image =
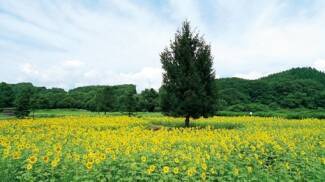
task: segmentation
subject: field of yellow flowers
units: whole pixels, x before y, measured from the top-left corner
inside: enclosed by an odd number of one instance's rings
[[[84,181],[88,180],[103,181],[155,181],[159,180],[170,181],[195,181],[200,180],[217,181],[264,181],[268,180],[285,181],[291,180],[300,181],[325,181],[325,120],[312,119],[296,120],[288,120],[277,118],[239,117],[217,117],[205,119],[192,120],[193,127],[183,129],[183,118],[156,117],[135,117],[113,116],[109,117],[99,116],[93,117],[82,116],[78,117],[69,117],[0,121],[0,181]]]

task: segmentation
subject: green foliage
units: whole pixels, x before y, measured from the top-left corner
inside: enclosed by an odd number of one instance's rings
[[[269,110],[269,107],[266,105],[255,103],[251,103],[247,104],[236,104],[228,107],[226,110],[230,111],[241,112],[249,112],[264,111]]]
[[[3,82],[1,83],[0,84],[0,108],[8,107],[12,107],[13,106],[14,98],[14,93],[10,85],[7,84]]]
[[[325,107],[325,90],[324,90],[320,92],[319,95],[314,96],[316,97],[315,101],[316,99],[316,103],[318,107]]]
[[[67,94],[65,90],[60,88],[51,88],[53,89],[48,89],[41,92],[40,95],[41,96],[45,97],[48,101],[48,106],[47,104],[46,108],[63,108],[67,107],[66,103],[64,101],[65,97],[66,99],[66,94]]]
[[[175,36],[175,40],[171,42],[170,47],[165,49],[160,55],[162,64],[165,71],[163,74],[163,81],[161,99],[161,108],[164,113],[168,115],[186,117],[186,125],[188,125],[189,117],[197,118],[201,116],[207,117],[214,114],[215,110],[215,94],[214,73],[212,68],[213,60],[210,45],[206,44],[202,37],[201,37],[196,33],[192,33],[189,22],[185,21],[180,29]]]
[[[16,109],[15,112],[15,116],[18,118],[23,118],[29,115],[31,107],[31,91],[28,89],[23,89],[25,90],[21,90],[21,91],[18,95],[15,101],[15,105]]]
[[[122,111],[127,112],[130,117],[135,110],[136,108],[136,103],[135,96],[136,92],[134,89],[134,92],[130,92],[125,95],[122,99],[121,102],[122,100],[123,106]]]
[[[142,111],[153,112],[158,109],[159,105],[158,96],[158,92],[151,88],[152,89],[146,89],[142,91],[139,95],[138,99],[139,105],[139,109]]]
[[[73,89],[68,92],[68,96],[74,100],[74,107],[71,108],[78,108],[85,109],[93,111],[97,111],[101,106],[96,105],[102,103],[97,103],[97,100],[102,90],[107,86],[86,86],[84,87],[80,87]]]
[[[312,118],[325,119],[325,109],[320,109],[314,110],[316,109],[311,110],[307,109],[277,109],[273,110],[269,109],[271,110],[261,110],[254,112],[252,112],[253,116],[268,117],[279,117],[289,119],[299,119]],[[251,111],[246,111],[233,109],[232,111],[218,111],[216,115],[221,116],[249,116]],[[237,105],[234,107],[238,107]]]
[[[12,84],[0,83],[0,101],[1,107],[11,107],[14,105],[13,101],[18,99],[18,97],[23,90],[29,90],[31,100],[31,104],[32,110],[39,109],[50,109],[69,108],[73,108],[84,109],[92,111],[123,111],[124,107],[123,98],[130,92],[135,92],[136,94],[136,89],[134,85],[130,85],[102,86],[90,86],[80,87],[73,89],[68,92],[62,89],[58,88],[54,88],[48,89],[44,87],[35,87],[30,83],[26,83]],[[100,99],[102,92],[106,92],[104,98]],[[103,101],[106,104],[104,109],[102,105]],[[110,88],[110,91],[105,88]]]
[[[323,84],[321,85],[325,85],[325,80],[324,73],[313,68],[308,67],[306,68],[293,68],[289,70],[284,71],[279,73],[272,74],[266,77],[261,78],[260,80],[268,81],[273,82],[296,80],[306,79],[309,80],[314,80],[317,82]]]
[[[112,87],[107,86],[101,90],[97,92],[99,93],[96,96],[96,103],[97,109],[95,109],[99,112],[109,112],[113,110],[114,95]]]
[[[253,109],[250,111],[267,111],[281,108],[284,109],[294,109],[301,108],[310,109],[325,108],[324,99],[325,101],[325,74],[312,68],[295,68],[290,70],[275,74],[256,80],[248,80],[236,78],[217,79],[216,84],[218,87],[218,105],[221,110],[227,111],[247,111]],[[259,107],[252,108],[250,104],[254,104]]]

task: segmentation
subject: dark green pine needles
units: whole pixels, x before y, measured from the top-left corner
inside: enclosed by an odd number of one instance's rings
[[[189,127],[189,117],[197,118],[201,116],[206,117],[213,115],[216,110],[216,103],[215,76],[213,68],[213,58],[211,55],[211,48],[198,33],[192,32],[189,21],[185,21],[182,26],[181,29],[176,32],[174,40],[170,43],[170,47],[166,49],[160,54],[162,66],[164,70],[163,77],[163,84],[161,88],[161,109],[166,115],[177,116],[181,116],[185,117],[185,125]]]

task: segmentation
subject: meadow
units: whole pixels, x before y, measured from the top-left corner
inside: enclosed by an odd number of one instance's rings
[[[117,116],[92,115],[43,118],[17,120],[13,119],[0,121],[0,180],[5,181],[83,181],[91,180],[102,181],[156,181],[160,180],[167,181],[179,180],[184,181],[236,181],[325,181],[325,120],[316,119],[289,120],[281,118],[268,118],[243,116],[239,117],[216,117],[205,119],[192,120],[190,128],[184,128],[184,118],[173,118],[156,115],[142,115],[137,117]]]

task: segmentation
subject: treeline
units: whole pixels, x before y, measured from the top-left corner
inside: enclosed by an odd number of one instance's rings
[[[224,78],[216,80],[217,106],[217,110],[222,111],[243,111],[248,112],[253,111],[265,111],[281,109],[294,109],[298,108],[305,109],[312,109],[325,108],[325,74],[312,68],[295,68],[290,70],[275,74],[256,80],[248,80],[236,78]],[[76,108],[93,111],[108,112],[116,111],[129,112],[138,111],[147,112],[160,111],[160,103],[159,99],[161,94],[157,91],[153,89],[147,89],[137,94],[135,85],[128,84],[124,85],[108,86],[89,86],[81,87],[66,91],[60,88],[54,88],[48,89],[44,87],[36,87],[29,83],[22,83],[14,84],[0,83],[0,108],[17,107],[28,107],[32,109]]]
[[[29,83],[22,83],[14,84],[0,83],[0,108],[16,107],[20,105],[26,105],[30,110],[37,109],[75,108],[84,109],[92,111],[105,112],[123,111],[128,112],[139,111],[148,112],[159,111],[158,100],[158,93],[153,89],[147,89],[137,94],[135,85],[128,84],[124,85],[108,86],[91,86],[81,87],[67,91],[60,88],[54,88],[48,89],[44,87],[36,87]]]

